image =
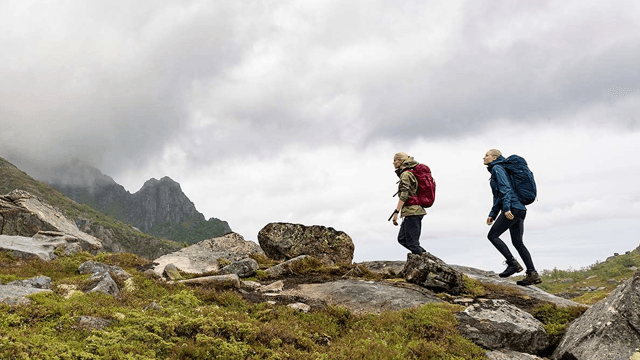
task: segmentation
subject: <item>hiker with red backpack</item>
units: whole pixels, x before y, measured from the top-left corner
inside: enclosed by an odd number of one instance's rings
[[[435,185],[429,167],[416,161],[410,156],[402,151],[394,155],[393,164],[397,175],[400,179],[398,183],[398,203],[392,215],[388,220],[393,220],[393,224],[397,226],[397,221],[399,214],[403,219],[398,236],[398,242],[414,254],[421,255],[427,251],[420,246],[419,237],[420,239],[422,219],[426,213],[424,208],[429,207],[433,204],[435,196]]]
[[[536,187],[533,175],[524,159],[516,155],[504,158],[499,150],[491,149],[484,155],[484,163],[491,174],[490,183],[493,195],[493,205],[486,221],[487,225],[492,225],[487,237],[495,247],[506,259],[507,268],[498,276],[503,277],[508,277],[523,270],[523,268],[513,256],[507,246],[500,238],[504,231],[509,230],[512,242],[519,254],[527,269],[525,279],[517,281],[518,285],[526,286],[542,282],[535,268],[529,252],[523,243],[524,223],[527,211],[525,206],[533,202],[536,197]]]

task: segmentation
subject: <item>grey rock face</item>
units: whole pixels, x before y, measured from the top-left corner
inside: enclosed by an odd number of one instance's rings
[[[174,264],[171,263],[166,265],[163,271],[163,276],[172,281],[176,281],[184,279],[182,277],[182,276],[177,268]]]
[[[409,282],[414,283],[435,291],[444,291],[451,294],[459,294],[464,288],[464,281],[462,273],[454,269],[432,254],[426,252],[421,255],[408,254],[407,260],[403,269],[399,275],[403,277]]]
[[[90,280],[94,281],[92,285],[87,289],[87,293],[97,292],[101,292],[116,297],[120,295],[120,290],[116,283],[108,272],[104,272],[102,273],[95,273],[91,276]]]
[[[629,359],[633,356],[640,356],[637,350],[640,346],[640,272],[636,272],[633,277],[619,286],[606,298],[595,304],[580,317],[571,323],[559,345],[554,352],[552,358],[557,359],[601,360],[608,359]]]
[[[118,266],[113,266],[95,262],[90,260],[80,265],[78,270],[80,274],[87,274],[106,273],[104,272],[112,273],[118,279],[122,281],[129,279],[131,275]]]
[[[266,254],[271,258],[277,260],[286,260],[294,258],[301,255],[309,255],[317,258],[328,265],[340,264],[349,265],[353,259],[354,247],[352,239],[345,233],[329,227],[319,226],[307,226],[298,224],[282,223],[271,223],[263,227],[258,234],[258,240],[260,245]]]
[[[4,235],[28,237],[34,237],[39,233],[46,237],[56,237],[58,241],[71,242],[76,242],[86,251],[95,253],[103,247],[100,240],[79,230],[75,223],[68,219],[57,209],[43,202],[37,197],[32,195],[25,191],[19,190],[15,190],[4,196],[0,196],[0,233]]]
[[[29,295],[41,292],[51,292],[52,283],[51,278],[44,276],[39,276],[25,280],[17,280],[4,285],[0,284],[0,303],[5,303],[11,305],[27,305],[31,303],[31,300],[26,297]]]
[[[275,265],[265,270],[265,272],[268,276],[272,278],[276,278],[282,276],[286,274],[290,274],[290,266],[303,260],[309,256],[306,255],[302,255],[286,261],[277,265]]]
[[[45,289],[30,288],[28,287],[9,285],[0,285],[0,302],[12,305],[24,304],[27,305],[31,303],[31,300],[27,298],[27,296],[35,293],[44,292],[51,292],[51,290]]]
[[[548,336],[542,324],[528,313],[523,311],[503,300],[483,300],[478,304],[474,304],[456,315],[459,321],[459,331],[466,337],[482,347],[493,350],[502,349],[507,349],[531,354],[535,354],[546,348],[549,344]]]
[[[113,266],[95,262],[93,261],[87,261],[79,266],[79,272],[82,274],[92,274],[90,280],[94,281],[86,292],[101,292],[113,296],[120,296],[120,290],[112,275],[123,282],[132,276],[118,266]]]
[[[23,280],[18,280],[8,283],[7,285],[21,286],[24,287],[40,289],[52,289],[52,278],[45,276],[37,276],[31,279]]]
[[[158,264],[154,268],[154,272],[160,276],[166,265],[172,263],[179,269],[186,273],[199,274],[219,270],[218,259],[224,259],[232,263],[247,258],[252,254],[264,254],[262,250],[256,242],[245,241],[243,237],[236,233],[230,233],[220,237],[204,240],[198,243],[170,254],[164,255],[153,261]]]
[[[218,273],[221,274],[236,274],[240,277],[248,277],[254,275],[258,269],[259,265],[257,261],[251,258],[246,258],[228,265],[221,269]]]

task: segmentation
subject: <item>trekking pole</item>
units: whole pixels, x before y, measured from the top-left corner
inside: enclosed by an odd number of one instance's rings
[[[389,218],[388,221],[391,221],[393,217],[396,213],[398,213],[400,212],[396,209],[395,209]]]

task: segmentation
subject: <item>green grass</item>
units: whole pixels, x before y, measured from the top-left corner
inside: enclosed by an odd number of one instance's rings
[[[418,308],[379,314],[356,315],[340,307],[330,307],[305,313],[282,306],[247,302],[236,293],[201,286],[192,288],[164,283],[146,277],[136,269],[147,262],[133,254],[102,254],[95,256],[83,253],[46,262],[40,260],[20,261],[5,253],[0,253],[0,277],[1,281],[44,275],[52,277],[56,292],[32,295],[32,304],[27,306],[0,305],[0,358],[15,359],[485,359],[484,351],[458,334],[454,313],[461,310],[460,306],[448,304],[428,304]],[[124,291],[119,299],[99,293],[77,295],[65,300],[59,286],[65,284],[79,284],[86,279],[77,273],[77,267],[87,259],[120,266],[132,275],[136,290]],[[79,316],[94,316],[112,321],[110,325],[102,330],[87,331],[77,328]],[[144,310],[152,302],[159,304],[160,310]]]

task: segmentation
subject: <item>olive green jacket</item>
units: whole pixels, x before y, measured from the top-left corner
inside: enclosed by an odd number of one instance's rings
[[[402,163],[395,171],[400,179],[398,183],[398,193],[399,199],[405,202],[412,196],[416,196],[418,189],[418,183],[414,174],[409,171],[405,171],[406,169],[410,169],[420,164],[411,157],[410,157]],[[401,212],[401,217],[410,216],[425,215],[426,213],[425,209],[419,205],[404,205]]]

